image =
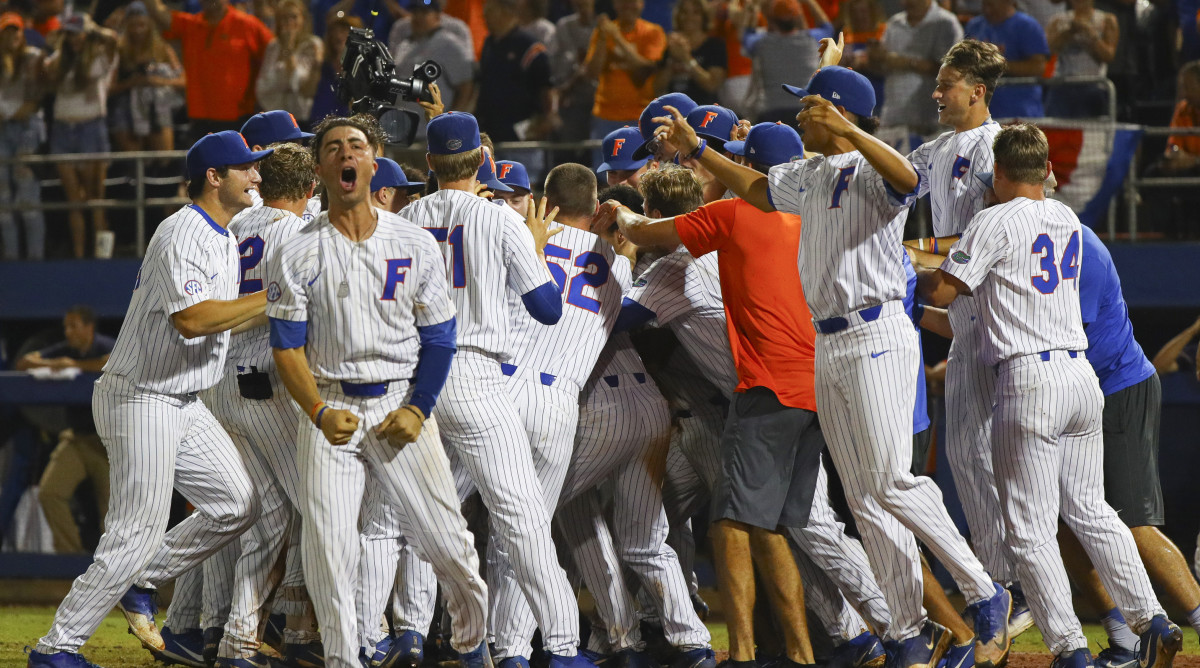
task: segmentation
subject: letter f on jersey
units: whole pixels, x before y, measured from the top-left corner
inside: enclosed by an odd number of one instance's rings
[[[959,155],[956,158],[952,166],[951,175],[953,179],[960,180],[965,176],[971,167],[971,163],[969,159]]]
[[[840,201],[842,196],[848,189],[852,178],[856,170],[856,166],[849,166],[840,169],[836,184],[832,194],[831,200],[830,209],[840,208]]]
[[[391,259],[387,260],[387,267],[385,273],[385,284],[380,300],[395,300],[395,294],[398,284],[404,283],[406,277],[407,269],[411,267],[412,261],[409,257],[400,259]]]

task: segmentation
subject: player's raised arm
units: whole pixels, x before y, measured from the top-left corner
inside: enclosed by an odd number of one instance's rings
[[[679,110],[671,106],[664,107],[670,115],[653,119],[659,126],[656,133],[661,139],[678,148],[683,157],[696,160],[736,195],[763,211],[773,213],[776,209],[770,202],[768,179],[766,175],[746,166],[740,165],[725,157],[717,150],[707,151],[707,143],[699,138]]]
[[[908,159],[886,143],[862,129],[839,112],[832,102],[817,95],[810,95],[802,99],[805,109],[796,117],[801,126],[808,124],[818,124],[827,128],[829,132],[850,142],[879,173],[888,184],[899,193],[909,193],[915,191],[919,182],[916,171]]]
[[[652,219],[636,213],[613,199],[602,204],[593,223],[593,232],[603,237],[608,237],[614,223],[622,235],[635,245],[640,246],[671,248],[677,247],[681,242],[673,218]]]

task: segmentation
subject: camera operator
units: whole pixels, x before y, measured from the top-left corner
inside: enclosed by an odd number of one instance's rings
[[[392,44],[391,52],[395,60],[397,74],[404,76],[412,72],[416,66],[428,60],[433,60],[443,67],[439,81],[442,102],[446,110],[464,110],[474,91],[474,70],[472,54],[467,43],[443,27],[443,15],[441,9],[441,0],[416,0],[411,6],[410,33]],[[398,106],[421,113],[419,107],[414,103],[407,103]],[[424,138],[424,122],[422,122],[417,137]]]

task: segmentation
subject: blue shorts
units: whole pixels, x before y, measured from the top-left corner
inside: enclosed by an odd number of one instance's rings
[[[84,153],[105,153],[111,151],[107,123],[104,117],[76,123],[65,122],[56,120],[53,124],[50,136],[50,153],[55,154]]]
[[[6,158],[36,153],[41,140],[43,127],[40,115],[35,115],[23,122],[7,120],[0,123],[0,157]]]

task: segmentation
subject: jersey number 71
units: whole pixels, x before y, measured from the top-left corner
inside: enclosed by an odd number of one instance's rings
[[[567,269],[550,258],[566,260],[569,267],[573,255],[569,249],[553,245],[548,243],[543,250],[547,259],[546,263],[561,293],[566,289],[568,294],[566,303],[599,314],[600,302],[596,299],[586,296],[583,291],[585,287],[600,288],[609,280],[610,267],[604,255],[590,251],[583,252],[574,258],[573,266],[583,269],[570,279],[568,288]]]
[[[459,225],[449,230],[442,228],[424,228],[432,234],[436,241],[450,244],[452,251],[452,270],[453,288],[465,288],[465,256],[463,246],[463,227]]]

